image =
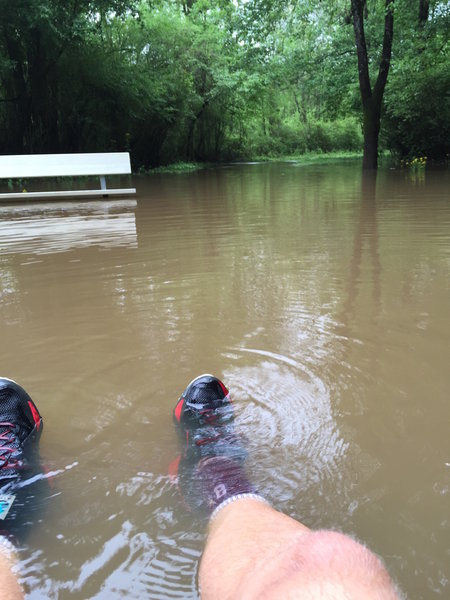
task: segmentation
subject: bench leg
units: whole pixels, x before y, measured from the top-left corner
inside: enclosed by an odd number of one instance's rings
[[[100,180],[100,182],[101,190],[105,190],[106,192],[106,183],[105,176],[99,176]],[[108,194],[104,194],[103,196],[104,198],[108,197]]]

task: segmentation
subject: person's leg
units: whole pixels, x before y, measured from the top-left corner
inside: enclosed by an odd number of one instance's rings
[[[255,599],[272,599],[297,598],[307,600],[397,600],[399,596],[386,570],[379,559],[364,546],[343,534],[330,531],[312,531],[300,523],[259,501],[251,499],[241,499],[224,506],[210,522],[208,536],[199,571],[199,581],[202,600]]]
[[[177,468],[178,484],[186,505],[194,512],[210,515],[209,531],[199,571],[199,583],[203,600],[268,599],[300,598],[306,600],[395,600],[399,597],[387,572],[380,560],[364,546],[345,534],[329,531],[313,531],[297,521],[275,510],[259,494],[244,472],[245,455],[232,425],[232,407],[228,391],[222,383],[211,375],[204,375],[193,380],[180,397],[174,411],[174,421],[180,435],[182,455]]]
[[[17,580],[13,570],[16,561],[12,544],[2,536],[0,536],[0,600],[22,600],[24,597],[23,591]]]

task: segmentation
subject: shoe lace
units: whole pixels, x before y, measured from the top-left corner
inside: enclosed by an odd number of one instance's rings
[[[217,412],[211,409],[204,409],[199,411],[199,414],[203,422],[209,425],[218,422],[220,419],[220,414]]]
[[[12,455],[17,449],[17,442],[15,434],[14,436],[15,424],[8,422],[0,422],[0,469],[6,466],[12,467],[17,465],[17,460],[12,460]]]

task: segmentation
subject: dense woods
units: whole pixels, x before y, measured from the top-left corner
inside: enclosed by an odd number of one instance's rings
[[[425,157],[441,160],[447,156],[450,136],[449,2],[431,0],[93,0],[0,0],[0,154],[19,153],[130,150],[135,170],[178,161],[214,161],[299,154],[310,151],[364,151],[364,166],[374,168],[381,149],[391,150],[401,157]]]

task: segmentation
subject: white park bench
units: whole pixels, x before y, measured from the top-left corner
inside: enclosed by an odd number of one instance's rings
[[[131,173],[129,152],[112,152],[110,153],[82,153],[60,154],[8,155],[0,155],[0,179],[48,178],[86,176],[100,176],[100,187],[96,189],[57,189],[53,190],[10,192],[0,193],[0,200],[23,200],[37,198],[82,197],[127,195],[136,193],[136,188],[106,188],[106,175],[123,175]]]

